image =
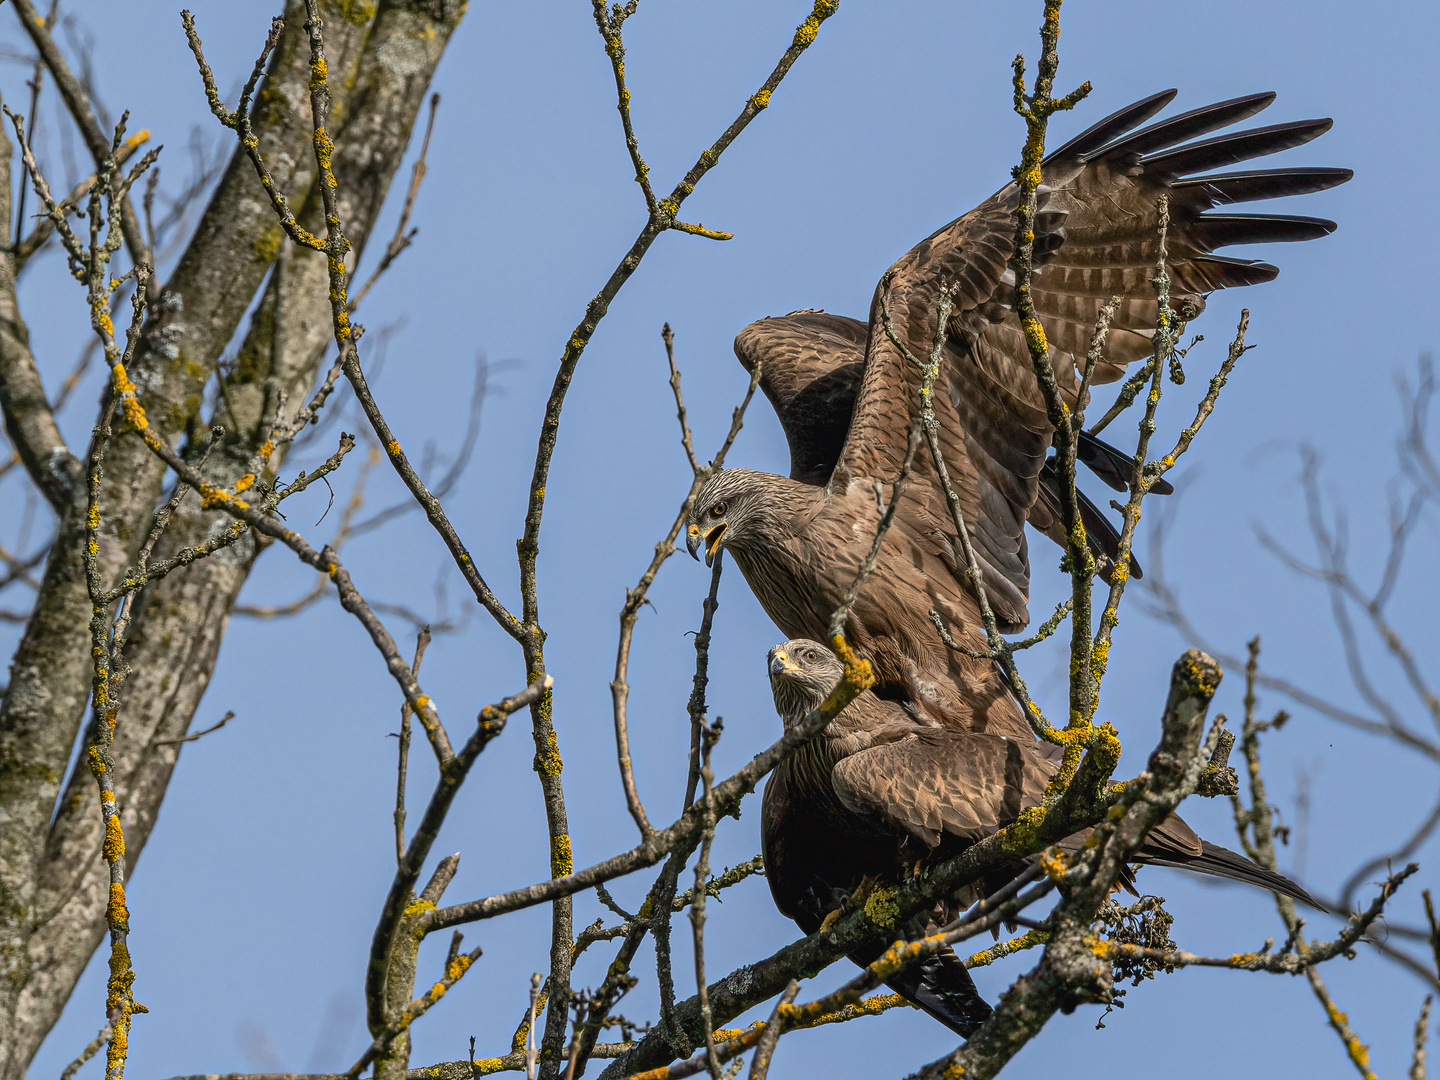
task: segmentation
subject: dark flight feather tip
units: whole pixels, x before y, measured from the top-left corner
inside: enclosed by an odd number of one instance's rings
[[[1205,293],[1219,289],[1268,283],[1278,276],[1279,268],[1272,264],[1259,260],[1246,260],[1211,254],[1194,256],[1183,265],[1172,268],[1172,282],[1177,282],[1187,291]]]
[[[1141,156],[1175,146],[1187,140],[1248,118],[1268,107],[1276,98],[1275,92],[1260,92],[1198,108],[1153,125],[1088,155],[1085,160],[1093,160],[1114,155],[1130,155]]]
[[[1124,492],[1128,490],[1134,467],[1134,458],[1089,432],[1082,431],[1077,442],[1077,459],[1113,490]],[[1173,493],[1173,485],[1161,478],[1150,487],[1150,494],[1165,495]]]
[[[1197,234],[1206,247],[1212,249],[1225,246],[1258,243],[1307,241],[1331,234],[1337,227],[1335,222],[1327,219],[1294,215],[1244,214],[1203,214],[1196,221]]]
[[[948,948],[902,970],[887,980],[886,985],[967,1040],[993,1014],[993,1010],[981,995],[964,963],[953,950]]]
[[[1089,154],[1148,120],[1168,105],[1179,92],[1175,89],[1168,89],[1119,109],[1073,138],[1046,157],[1043,164],[1051,165],[1070,160],[1083,160]]]
[[[1120,535],[1109,517],[1082,492],[1077,489],[1079,512],[1086,532],[1087,546],[1098,562],[1107,562],[1113,567],[1119,555]],[[1058,475],[1052,458],[1041,472],[1039,498],[1043,501],[1052,518],[1058,523],[1062,514]],[[1143,579],[1143,569],[1132,553],[1128,561],[1130,575],[1138,580]],[[1108,578],[1109,569],[1103,565],[1097,569]],[[1057,525],[1062,536],[1064,527]]]
[[[1163,175],[1183,176],[1218,168],[1303,145],[1329,130],[1333,125],[1333,120],[1324,118],[1282,124],[1221,136],[1143,157],[1141,163],[1147,171]]]
[[[1354,177],[1353,169],[1315,167],[1287,169],[1258,170],[1198,177],[1177,180],[1170,186],[1182,198],[1198,192],[1204,194],[1212,205],[1239,203],[1320,192],[1347,182]]]

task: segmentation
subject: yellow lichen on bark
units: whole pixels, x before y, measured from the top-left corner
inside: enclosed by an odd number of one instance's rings
[[[570,836],[566,834],[560,834],[552,838],[551,847],[551,867],[552,877],[564,877],[573,872],[573,857]]]

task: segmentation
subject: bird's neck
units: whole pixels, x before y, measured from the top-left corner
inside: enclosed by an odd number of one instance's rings
[[[746,531],[747,537],[738,537],[728,545],[736,549],[762,549],[771,546],[774,541],[789,539],[803,530],[819,510],[824,498],[824,489],[775,474],[764,474],[764,498],[757,501],[756,513],[764,518]]]
[[[824,731],[803,744],[798,753],[807,753],[816,763],[823,763],[827,770],[841,759],[869,748],[879,742],[889,742],[909,731],[909,726],[903,724],[885,725],[878,729],[869,727],[847,710],[834,717]],[[820,707],[822,702],[817,701],[809,704],[796,715],[785,719],[787,729],[799,724],[809,712]]]
[[[824,498],[823,490],[785,477],[770,476],[764,507],[765,520],[729,541],[726,546],[744,576],[768,613],[787,636],[823,639],[825,627],[816,620],[811,604],[806,602],[807,587],[814,577],[814,568],[803,564],[791,542],[796,536],[804,533],[820,509]]]

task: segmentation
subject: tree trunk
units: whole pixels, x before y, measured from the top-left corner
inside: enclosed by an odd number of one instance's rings
[[[100,855],[100,821],[88,772],[74,773],[50,824],[65,765],[79,730],[90,686],[89,606],[80,561],[85,505],[72,495],[0,710],[0,918],[0,1080],[18,1080],[55,1021],[105,930],[108,871]],[[132,667],[115,741],[117,787],[131,868],[148,838],[182,746],[156,744],[185,734],[212,674],[232,606],[260,550],[250,534],[231,547],[155,583],[137,599],[128,655]],[[199,429],[202,392],[284,239],[249,159],[237,152],[150,318],[132,370],[151,422],[167,440]],[[324,4],[342,218],[358,258],[403,156],[434,71],[465,6],[455,0],[385,0],[377,7],[353,2]],[[332,332],[325,264],[317,253],[293,249],[270,279],[212,421],[227,431],[205,469],[216,483],[232,484],[267,435],[277,387],[286,390],[292,415],[313,385]],[[289,0],[285,33],[256,99],[256,131],[273,176],[310,228],[324,232],[314,180],[304,3]],[[163,468],[134,435],[114,438],[107,453],[102,561],[108,575],[116,575],[137,552],[165,479]],[[191,496],[176,513],[155,558],[206,539],[217,517]],[[271,476],[283,460],[283,449],[270,459]]]

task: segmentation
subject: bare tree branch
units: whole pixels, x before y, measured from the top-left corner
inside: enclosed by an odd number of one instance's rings
[[[91,108],[90,95],[71,71],[50,33],[50,22],[39,16],[30,0],[14,0],[14,7],[20,21],[55,80],[57,87],[98,168],[112,152],[109,140]],[[147,245],[137,217],[127,194],[123,197],[121,205],[121,221],[126,244],[132,263],[137,266],[153,264],[153,256]]]

